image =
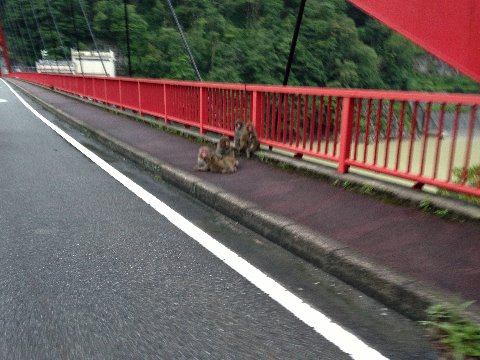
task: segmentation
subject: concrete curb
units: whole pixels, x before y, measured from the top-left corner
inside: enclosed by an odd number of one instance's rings
[[[96,130],[33,95],[17,84],[12,84],[46,109],[99,141],[150,171],[160,175],[163,180],[177,187],[208,205],[313,264],[375,298],[397,311],[415,320],[425,320],[425,310],[432,305],[442,303],[455,308],[466,301],[462,298],[440,289],[435,289],[420,282],[398,274],[363,257],[352,252],[349,248],[306,227],[296,224],[293,220],[271,213],[260,208],[255,204],[240,198],[191,174],[178,169],[124,143],[101,131]],[[480,310],[475,307],[463,313],[469,320],[480,323]]]

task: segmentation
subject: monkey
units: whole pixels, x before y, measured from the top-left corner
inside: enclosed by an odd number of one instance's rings
[[[234,139],[234,143],[235,149],[239,154],[243,151],[246,151],[248,146],[249,133],[247,127],[244,122],[240,120],[236,120],[235,124]]]
[[[239,164],[238,159],[237,161],[233,155],[225,155],[220,158],[216,155],[215,150],[207,146],[201,146],[198,151],[197,162],[193,170],[200,171],[207,171],[223,173],[231,173],[236,172]]]
[[[225,155],[230,155],[232,154],[232,150],[230,147],[230,140],[228,136],[221,136],[217,145],[215,153],[216,155],[220,160]]]
[[[250,158],[253,153],[259,148],[260,144],[255,130],[252,123],[249,121],[245,124],[248,134],[246,152],[247,158]]]
[[[253,133],[256,138],[257,136],[257,135],[253,125],[251,121],[247,121],[245,125],[247,129],[247,130],[249,133]]]
[[[198,151],[197,159],[197,163],[194,168],[194,170],[199,171],[209,171],[207,160],[209,158],[215,154],[215,151],[211,148],[207,146],[201,146]]]
[[[253,153],[259,148],[260,144],[260,143],[257,137],[254,132],[249,132],[248,144],[247,147],[246,152],[247,158],[250,158]]]
[[[227,173],[233,173],[237,171],[239,162],[235,158],[233,155],[225,155],[220,159],[215,154],[207,159],[207,163],[210,171],[212,172],[216,172],[224,174]]]

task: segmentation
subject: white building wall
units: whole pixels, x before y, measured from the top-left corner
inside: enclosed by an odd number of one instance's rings
[[[88,51],[78,51],[71,49],[71,54],[72,60],[74,64],[75,70],[77,74],[81,74],[95,76],[105,76],[105,71],[107,72],[107,76],[114,77],[115,75],[115,57],[113,51],[104,52]]]
[[[38,73],[47,73],[68,74],[75,74],[75,68],[73,62],[60,61],[46,60],[40,60],[36,62],[36,69]]]
[[[38,73],[56,73],[67,74],[71,73],[79,75],[96,76],[105,76],[105,70],[108,77],[115,77],[115,56],[113,51],[104,52],[88,51],[78,51],[71,49],[71,53],[72,61],[62,61],[42,60],[36,61],[36,68]]]

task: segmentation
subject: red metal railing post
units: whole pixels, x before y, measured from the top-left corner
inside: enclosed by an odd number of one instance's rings
[[[118,80],[119,90],[119,101],[121,110],[125,110],[124,103],[123,103],[122,86],[122,80]]]
[[[344,97],[342,101],[342,117],[341,121],[340,144],[340,149],[338,169],[337,168],[338,173],[342,174],[347,172],[349,167],[350,166],[346,164],[346,160],[350,157],[350,152],[352,132],[354,112],[354,99],[350,97]]]
[[[137,84],[138,98],[138,103],[139,115],[141,116],[145,115],[143,114],[142,105],[141,89],[141,85],[139,80],[137,80]]]
[[[167,87],[165,83],[163,84],[163,88],[164,106],[164,116],[165,122],[167,125],[171,123],[170,122],[168,119],[167,110]]]
[[[250,115],[251,119],[250,119],[258,136],[260,136],[261,122],[261,114],[260,99],[261,93],[258,93],[260,92],[254,90],[251,95],[251,110]]]
[[[106,104],[110,104],[109,101],[107,91],[107,79],[105,78],[103,82],[104,88],[104,102],[103,102],[106,106]]]
[[[208,112],[207,114],[208,106],[208,97],[206,89],[202,86],[199,87],[200,92],[199,97],[199,118],[200,124],[199,128],[200,134],[205,134],[205,130],[204,127],[205,123],[207,120]]]

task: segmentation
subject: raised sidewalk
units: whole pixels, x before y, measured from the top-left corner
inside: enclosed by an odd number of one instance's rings
[[[121,115],[119,110],[107,111],[98,105],[18,80],[7,80],[60,117],[89,132],[93,136],[147,168],[158,173],[163,179],[177,186],[228,216],[383,302],[394,309],[414,319],[424,319],[424,310],[430,305],[442,302],[457,304],[467,300],[480,301],[480,208],[408,189],[387,185],[351,174],[337,175],[334,170],[277,155],[268,151],[260,152],[260,156],[305,171],[287,170],[253,159],[240,158],[240,168],[237,173],[229,175],[193,172],[198,144],[182,137],[151,127],[148,121],[164,125],[162,120],[135,121],[138,117]],[[339,183],[366,185],[368,189],[374,187],[405,202],[401,205],[332,185],[335,180]],[[434,205],[460,215],[462,220],[444,219],[421,210],[415,205],[426,199]],[[480,323],[480,312],[478,306],[472,306],[467,315]]]

